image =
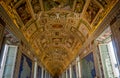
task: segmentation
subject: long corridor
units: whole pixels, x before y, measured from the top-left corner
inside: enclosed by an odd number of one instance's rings
[[[120,34],[119,36],[120,30],[120,0],[0,0],[0,78],[120,78]]]

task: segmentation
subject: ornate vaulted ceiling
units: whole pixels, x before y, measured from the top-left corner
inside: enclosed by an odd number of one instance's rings
[[[26,39],[35,51],[35,53],[38,58],[38,59],[46,68],[53,76],[62,73],[78,54],[80,49],[89,36],[92,34],[102,21],[107,14],[111,9],[117,1],[118,0],[4,0],[0,2],[13,21],[16,25],[21,31],[25,37]]]

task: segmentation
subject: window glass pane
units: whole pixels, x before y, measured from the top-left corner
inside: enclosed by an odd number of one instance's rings
[[[40,66],[38,66],[37,77],[37,78],[41,78],[41,76],[42,70]]]
[[[9,76],[5,76],[2,78],[12,78]]]
[[[0,52],[0,67],[1,69],[2,59],[3,61],[4,52],[5,48],[6,48],[4,44],[2,47],[2,50]]]
[[[14,70],[13,72],[14,69],[15,61],[16,57],[15,59],[17,51],[17,47],[15,46],[8,45],[8,49],[7,54],[5,65],[3,76],[3,78],[12,78]]]
[[[6,66],[5,69],[4,77],[5,75],[9,76],[7,75],[11,76],[11,72],[12,68],[11,66]]]
[[[16,51],[15,47],[10,47],[8,50],[8,55],[10,56],[14,56],[15,54],[15,49]]]
[[[13,62],[14,58],[15,57],[11,57],[9,55],[6,61],[6,65],[13,65],[13,64],[14,60]]]

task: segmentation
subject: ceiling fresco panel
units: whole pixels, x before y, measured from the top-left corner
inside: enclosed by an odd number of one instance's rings
[[[18,3],[20,0],[11,0],[12,4],[14,5]],[[10,0],[9,0],[9,1],[10,1]]]
[[[41,11],[40,2],[39,1],[41,0],[31,0],[31,4],[34,11],[35,14],[36,12],[36,14]]]
[[[72,28],[70,29],[72,33],[73,31],[74,35],[78,38],[76,39],[80,39],[78,40],[81,41],[83,44],[84,40],[84,37],[82,33],[75,28],[74,27],[70,27]]]
[[[46,11],[50,10],[54,8],[62,8],[66,10],[72,10],[73,6],[75,0],[43,0],[44,10]]]
[[[60,3],[54,1],[48,0],[43,0],[43,3],[45,11],[47,11],[55,7],[57,7]]]
[[[99,12],[101,8],[100,7],[94,0],[91,0],[88,7],[85,12],[84,16],[88,23],[91,24]]]
[[[102,8],[106,8],[108,5],[109,4],[113,1],[111,0],[96,0],[104,7]]]
[[[84,7],[85,3],[86,0],[77,0],[75,6],[75,12],[81,13]]]
[[[86,37],[88,33],[89,35],[89,30],[86,25],[82,23],[83,24],[80,24],[79,28],[79,32],[80,30],[82,34]]]
[[[35,41],[33,41],[32,47],[36,50],[36,54],[39,55],[40,55],[40,51],[41,52],[39,48],[38,43]]]
[[[6,3],[11,5],[11,3],[14,5],[20,1],[21,0],[3,0],[5,3],[6,1]]]
[[[19,6],[16,8],[16,10],[24,24],[26,24],[32,17],[29,10],[27,5],[25,1],[24,3],[23,3]]]
[[[30,38],[31,36],[37,29],[34,23],[32,23],[27,29],[25,32],[27,38]]]

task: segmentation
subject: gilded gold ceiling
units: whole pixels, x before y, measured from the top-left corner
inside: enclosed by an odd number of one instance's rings
[[[118,0],[4,0],[0,2],[0,3],[4,8],[18,28],[19,28],[25,37],[26,39],[35,51],[35,53],[38,58],[38,59],[46,68],[53,76],[58,75],[64,71],[71,62],[72,62],[79,52],[80,49],[84,43],[87,39],[98,26],[117,1]]]

